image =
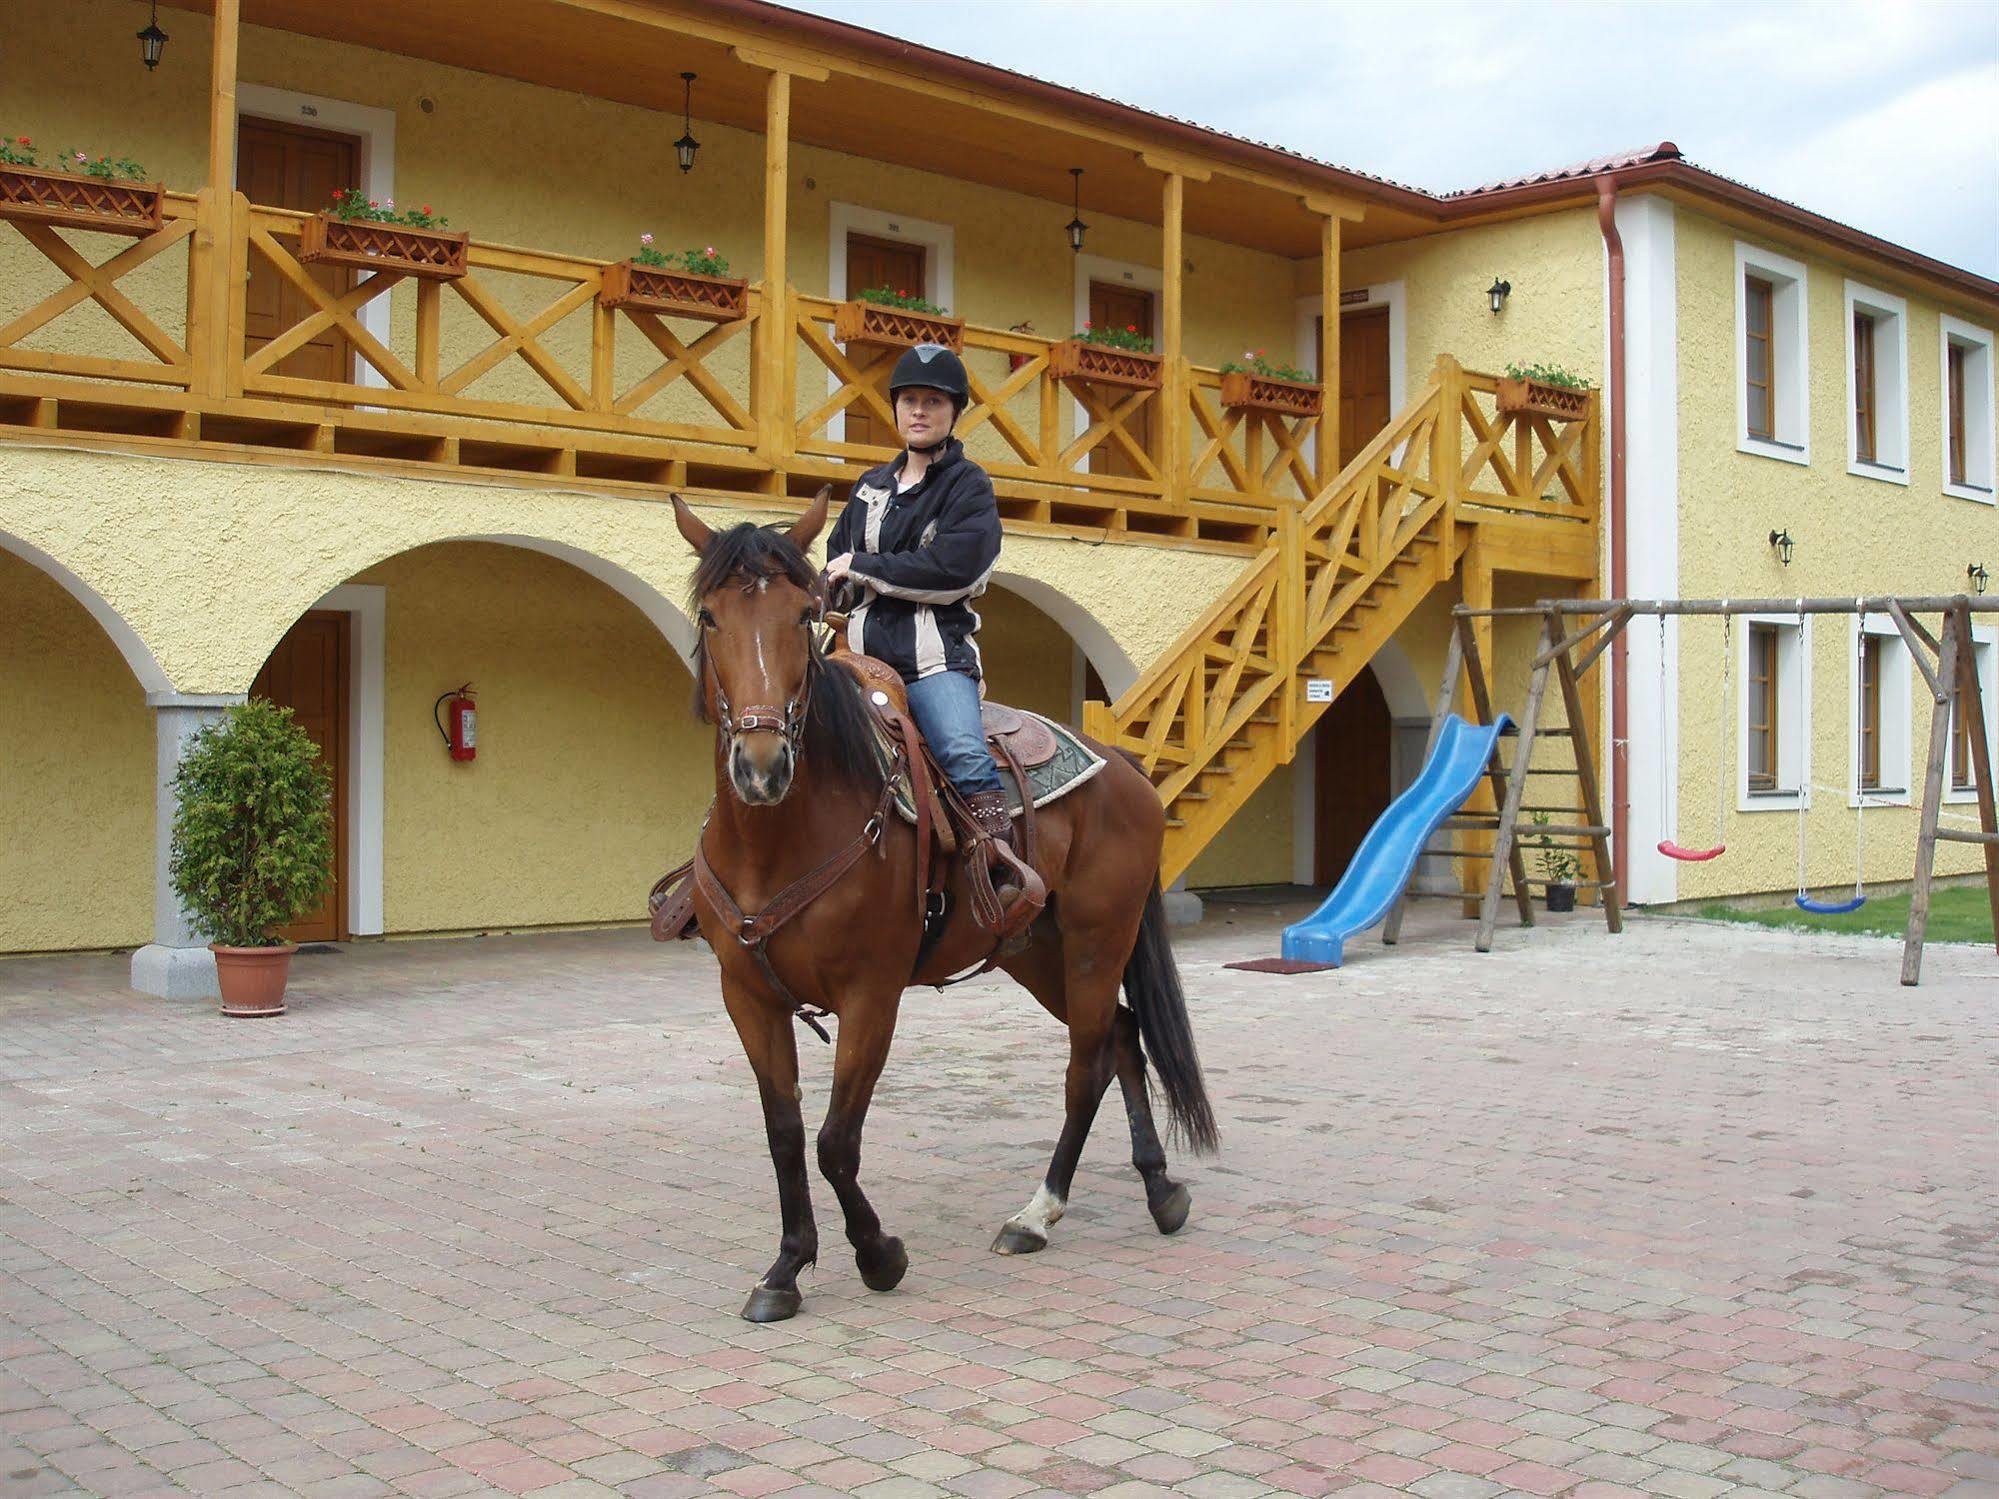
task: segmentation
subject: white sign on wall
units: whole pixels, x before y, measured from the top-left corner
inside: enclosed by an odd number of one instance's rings
[[[1329,679],[1307,679],[1305,697],[1306,703],[1331,703],[1334,699],[1334,683]]]

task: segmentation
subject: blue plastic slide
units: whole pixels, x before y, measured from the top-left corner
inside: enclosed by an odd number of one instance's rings
[[[1368,833],[1334,891],[1311,917],[1285,929],[1282,954],[1285,959],[1341,965],[1346,940],[1382,922],[1409,881],[1421,854],[1440,826],[1470,795],[1486,772],[1497,738],[1512,725],[1503,713],[1494,725],[1478,727],[1453,714],[1447,718],[1435,748],[1418,779],[1393,802]]]

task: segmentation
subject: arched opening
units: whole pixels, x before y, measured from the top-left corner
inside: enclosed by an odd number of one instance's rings
[[[326,941],[356,935],[572,926],[638,920],[650,881],[690,847],[712,790],[708,733],[689,714],[692,682],[680,647],[692,637],[677,607],[621,568],[557,543],[509,536],[429,542],[372,564],[306,610],[274,646],[258,672],[254,692],[294,707],[335,774],[340,825],[333,901],[293,938]],[[439,698],[470,682],[477,710],[474,758],[453,760],[435,715]]]
[[[998,576],[993,587],[974,604],[981,618],[979,639],[988,697],[1070,724],[1078,723],[1083,699],[1113,697],[1136,678],[1136,672],[1099,623],[1066,597],[1032,579]]]
[[[1363,838],[1392,800],[1394,785],[1394,715],[1373,668],[1363,670],[1334,701],[1316,725],[1314,748],[1315,801],[1313,836],[1313,883],[1333,885],[1345,872]]]
[[[7,899],[0,903],[0,952],[32,952],[133,946],[148,941],[153,921],[156,750],[146,692],[171,686],[139,635],[96,594],[53,558],[9,536],[0,535],[0,787],[0,848],[5,848]]]

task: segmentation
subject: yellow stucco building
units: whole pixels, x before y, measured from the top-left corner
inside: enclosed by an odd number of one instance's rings
[[[388,0],[304,12],[259,0],[168,0],[166,56],[143,70],[121,0],[17,0],[0,60],[1,132],[56,165],[56,148],[141,158],[146,182],[52,218],[32,183],[0,192],[0,952],[132,947],[141,988],[201,993],[209,977],[163,879],[170,773],[184,734],[254,689],[293,703],[323,741],[340,785],[336,894],[310,934],[329,939],[635,921],[657,870],[683,856],[712,790],[707,735],[689,716],[688,556],[662,499],[678,488],[713,522],[778,518],[887,453],[880,389],[895,343],[841,322],[859,291],[895,282],[957,317],[976,397],[961,426],[1000,494],[1007,549],[982,613],[993,696],[1076,720],[1142,754],[1170,807],[1169,875],[1195,887],[1333,879],[1370,821],[1419,767],[1453,608],[1604,592],[1620,545],[1631,595],[1957,593],[1999,561],[1993,474],[1998,285],[1743,189],[1658,149],[1444,198],[750,0],[522,0],[499,25],[468,0],[432,0],[421,27]],[[1631,638],[1630,895],[1648,903],[1785,888],[1795,876],[1788,812],[1808,798],[1811,885],[1851,878],[1851,806],[1810,786],[1848,779],[1866,713],[1876,800],[1907,786],[1923,706],[1889,642],[1863,694],[1853,627],[1766,620],[1785,718],[1768,783],[1750,784],[1746,623],[1724,688],[1718,628]],[[326,258],[314,215],[340,187],[449,216],[446,264]],[[620,302],[611,270],[649,234],[660,249],[715,248],[746,283],[718,317]],[[1513,362],[1562,365],[1596,386],[1573,421],[1506,409],[1494,378]],[[1071,336],[1108,319],[1143,327],[1160,359],[1135,385],[1078,372]],[[1311,397],[1233,390],[1219,366],[1252,348],[1321,376]],[[1536,623],[1508,618],[1480,627],[1502,707],[1523,690]],[[1720,816],[1736,859],[1683,868],[1645,852],[1688,820]],[[478,692],[478,759],[451,761],[432,717],[439,696],[468,681]],[[1868,877],[1907,878],[1913,817],[1870,809]],[[1617,463],[1629,494],[1627,536],[1603,523]],[[1609,450],[1606,384],[1625,406],[1626,452]],[[1605,271],[1615,249],[1625,294],[1614,319]]]

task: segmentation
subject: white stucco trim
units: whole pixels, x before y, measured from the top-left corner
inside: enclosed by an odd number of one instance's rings
[[[1847,471],[1850,475],[1907,486],[1909,482],[1908,314],[1906,300],[1847,279],[1843,284],[1846,391]],[[1870,313],[1875,317],[1875,460],[1863,462],[1858,455],[1858,425],[1856,411],[1854,324],[1856,311]]]
[[[1001,572],[993,574],[992,583],[1024,599],[1060,626],[1098,674],[1113,701],[1137,682],[1138,669],[1107,628],[1075,600],[1036,578],[1022,574]],[[1077,711],[1080,718],[1080,685],[1083,677],[1079,668],[1074,675]]]
[[[1973,624],[1972,631],[1977,671],[1986,719],[1985,729],[1988,747],[1988,763],[1999,771],[1999,627]],[[1954,789],[1951,784],[1951,758],[1947,751],[1944,776],[1944,801],[1953,804],[1975,803],[1977,796],[1975,789]],[[1931,700],[1926,696],[1922,700],[1926,706]]]
[[[396,119],[394,111],[343,100],[254,83],[238,83],[236,90],[237,115],[353,135],[361,139],[360,188],[369,199],[393,199],[395,191],[394,170]],[[386,346],[391,343],[391,315],[390,296],[376,296],[359,311],[362,326]],[[388,380],[365,361],[357,359],[359,384],[387,388]]]
[[[1120,283],[1152,292],[1155,323],[1150,335],[1157,345],[1160,334],[1158,319],[1162,313],[1160,299],[1163,294],[1163,273],[1159,268],[1087,254],[1075,254],[1072,332],[1080,333],[1089,320],[1089,288],[1093,281]],[[1072,400],[1070,438],[1074,438],[1087,430],[1090,418],[1081,403]],[[1084,453],[1073,466],[1077,472],[1087,472],[1089,455]],[[1057,340],[1068,335],[1056,334]]]
[[[1805,264],[1748,242],[1734,242],[1735,363],[1733,373],[1737,416],[1736,445],[1739,452],[1802,465],[1810,464],[1810,346],[1808,328],[1809,284]],[[1775,385],[1774,439],[1751,437],[1748,426],[1747,363],[1747,306],[1745,277],[1752,272],[1773,283],[1771,343]]]
[[[1790,614],[1743,615],[1735,619],[1736,754],[1733,769],[1738,813],[1796,811],[1811,804],[1813,766],[1812,651],[1814,616]],[[1748,727],[1750,626],[1765,623],[1779,627],[1778,656],[1778,791],[1751,793],[1748,786]]]
[[[1625,253],[1626,588],[1633,598],[1675,598],[1680,594],[1679,455],[1676,211],[1670,200],[1649,194],[1618,198],[1614,215]],[[1670,839],[1688,844],[1709,835],[1680,829],[1681,620],[1666,621],[1663,686],[1658,621],[1638,618],[1627,629],[1629,850],[1622,851],[1630,899],[1636,904],[1664,904],[1677,899],[1679,864],[1656,851],[1658,843]],[[1707,800],[1702,799],[1696,826],[1705,826]],[[1604,254],[1605,298],[1608,303],[1608,253]],[[1609,370],[1607,317],[1604,367]]]
[[[1407,401],[1406,287],[1404,282],[1399,280],[1357,288],[1347,288],[1346,292],[1361,291],[1363,299],[1341,305],[1341,316],[1368,312],[1387,306],[1389,330],[1389,382],[1391,419],[1402,411]],[[1318,355],[1314,324],[1323,307],[1323,295],[1297,298],[1295,321],[1296,360],[1300,368],[1314,368]]]
[[[1988,505],[1999,503],[1999,464],[1995,464],[1994,399],[1994,331],[1948,315],[1939,315],[1940,452],[1944,494]],[[1966,484],[1951,482],[1949,456],[1949,348],[1954,341],[1975,351],[1973,367],[1969,369],[1965,402],[1967,417],[1966,452]]]
[[[1858,807],[1864,798],[1867,806],[1910,806],[1916,793],[1913,783],[1914,674],[1905,642],[1889,615],[1869,614],[1864,619],[1854,616],[1847,644],[1848,729],[1846,794],[1849,807]],[[1882,641],[1882,668],[1879,766],[1881,789],[1860,790],[1860,640],[1864,634]]]
[[[955,229],[952,225],[840,201],[829,202],[828,279],[827,295],[836,299],[844,298],[848,272],[848,234],[854,232],[885,240],[923,246],[927,251],[925,268],[926,284],[920,295],[958,316],[955,300]],[[845,409],[830,417],[826,430],[831,441],[845,441]],[[828,394],[838,391],[841,383],[838,376],[828,371]]]
[[[344,612],[349,615],[348,752],[347,778],[348,850],[346,924],[352,936],[380,935],[384,929],[383,910],[385,795],[384,789],[386,588],[382,585],[342,584],[329,591],[310,607],[320,610]]]
[[[0,548],[48,574],[85,608],[114,644],[147,695],[175,693],[175,687],[143,639],[97,591],[51,555],[7,532],[0,531]]]

